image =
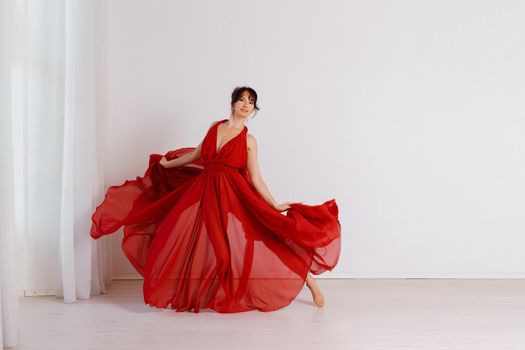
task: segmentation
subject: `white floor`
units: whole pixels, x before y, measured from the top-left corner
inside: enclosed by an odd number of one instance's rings
[[[177,313],[171,310],[156,309],[143,304],[141,281],[114,281],[107,294],[80,301],[74,304],[66,304],[54,297],[26,297],[21,300],[21,341],[17,349],[192,349],[264,350],[305,349],[416,349],[420,350],[441,349],[470,349],[474,350],[493,349],[525,349],[525,280],[467,279],[317,279],[325,295],[326,305],[321,309],[315,307],[306,287],[292,304],[283,309],[268,313],[253,311],[235,314],[221,314],[204,310],[199,313]]]

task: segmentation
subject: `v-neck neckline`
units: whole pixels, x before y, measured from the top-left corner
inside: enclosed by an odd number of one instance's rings
[[[226,145],[235,139],[246,130],[246,126],[244,126],[242,130],[236,135],[226,142],[217,150],[218,132],[218,131],[220,124],[221,124],[228,120],[229,119],[223,119],[221,122],[217,123],[217,125],[215,133],[215,155],[218,155]]]

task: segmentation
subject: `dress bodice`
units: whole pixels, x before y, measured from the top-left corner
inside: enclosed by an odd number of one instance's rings
[[[246,136],[248,129],[245,125],[241,132],[222,145],[218,151],[216,150],[217,144],[218,128],[220,124],[228,120],[229,119],[223,119],[213,125],[208,131],[203,141],[201,151],[201,157],[203,161],[204,169],[211,170],[227,170],[233,168],[232,170],[237,171],[246,167],[247,159],[247,141]]]

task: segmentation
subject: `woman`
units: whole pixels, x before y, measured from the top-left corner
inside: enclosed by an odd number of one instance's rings
[[[144,176],[109,188],[105,198],[92,216],[91,236],[95,239],[115,231],[124,225],[123,251],[144,279],[144,300],[147,305],[184,311],[212,309],[218,312],[271,311],[287,306],[299,293],[305,282],[311,291],[315,305],[324,306],[324,297],[310,273],[319,274],[336,266],[340,251],[340,226],[335,199],[313,206],[297,203],[276,203],[260,174],[257,158],[257,142],[244,125],[249,115],[259,110],[256,91],[248,87],[238,87],[232,93],[230,118],[212,123],[201,143],[195,148],[182,148],[169,152],[164,157],[153,153]]]

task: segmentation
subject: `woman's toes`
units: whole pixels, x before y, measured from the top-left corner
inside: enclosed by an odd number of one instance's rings
[[[324,305],[324,297],[322,293],[320,292],[319,292],[314,295],[314,303],[319,307],[323,307]]]

